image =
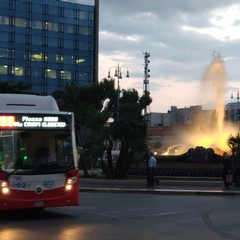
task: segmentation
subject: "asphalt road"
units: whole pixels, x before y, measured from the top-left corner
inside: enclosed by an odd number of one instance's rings
[[[240,239],[240,205],[238,196],[209,196],[187,195],[166,195],[144,194],[80,193],[80,205],[76,207],[53,208],[44,210],[43,212],[31,211],[21,211],[6,213],[0,215],[0,239],[5,240],[95,240],[140,240],[153,239],[176,240],[205,240]]]

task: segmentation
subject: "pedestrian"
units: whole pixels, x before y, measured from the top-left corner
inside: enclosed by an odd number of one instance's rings
[[[222,175],[224,183],[224,185],[226,188],[230,186],[232,183],[233,174],[232,163],[230,157],[227,152],[224,152],[223,155],[223,161],[222,166],[223,164]]]
[[[149,156],[147,164],[147,186],[151,187],[154,186],[155,181],[158,185],[159,183],[158,179],[155,179],[154,175],[155,173],[156,165],[157,161],[154,155],[153,149],[149,151]]]

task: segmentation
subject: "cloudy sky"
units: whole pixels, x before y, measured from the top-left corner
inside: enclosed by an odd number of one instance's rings
[[[99,56],[99,79],[107,77],[109,68],[118,64],[121,66],[126,66],[130,72],[130,78],[125,78],[126,70],[122,68],[123,77],[120,81],[120,87],[125,89],[132,88],[137,89],[140,95],[143,91],[144,65],[144,57],[143,52],[147,51],[151,54],[149,67],[151,71],[149,87],[153,101],[150,107],[151,112],[167,112],[171,106],[176,106],[179,108],[205,104],[201,86],[200,86],[206,69],[212,61],[214,53],[218,53],[222,56],[227,74],[227,83],[225,91],[225,99],[226,103],[234,101],[234,99],[230,99],[230,94],[240,87],[240,2],[236,0],[148,0],[100,0],[100,26],[99,39],[100,43]],[[111,68],[111,74],[114,75],[114,68]]]

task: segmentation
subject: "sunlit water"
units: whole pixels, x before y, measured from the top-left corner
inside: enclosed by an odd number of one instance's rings
[[[192,126],[191,130],[183,133],[182,136],[182,147],[179,147],[176,154],[181,154],[186,152],[189,147],[194,147],[201,146],[205,148],[213,148],[216,154],[221,154],[225,151],[230,151],[227,142],[230,135],[234,135],[237,131],[237,127],[232,124],[224,122],[225,92],[225,88],[227,80],[227,76],[223,60],[219,57],[214,56],[213,60],[207,68],[204,74],[200,90],[202,94],[202,98],[205,100],[205,104],[210,105],[216,110],[216,115],[212,116],[209,110],[209,116],[206,110],[202,116],[198,116],[198,118]],[[210,120],[215,118],[215,124]],[[166,153],[163,155],[167,155],[167,151]]]

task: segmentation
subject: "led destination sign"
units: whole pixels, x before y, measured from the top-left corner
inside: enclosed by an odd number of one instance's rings
[[[24,114],[18,114],[14,115],[0,115],[0,129],[4,128],[24,129],[28,128],[45,129],[68,129],[69,127],[69,117],[71,116],[61,115],[46,115],[38,114],[40,115]]]

